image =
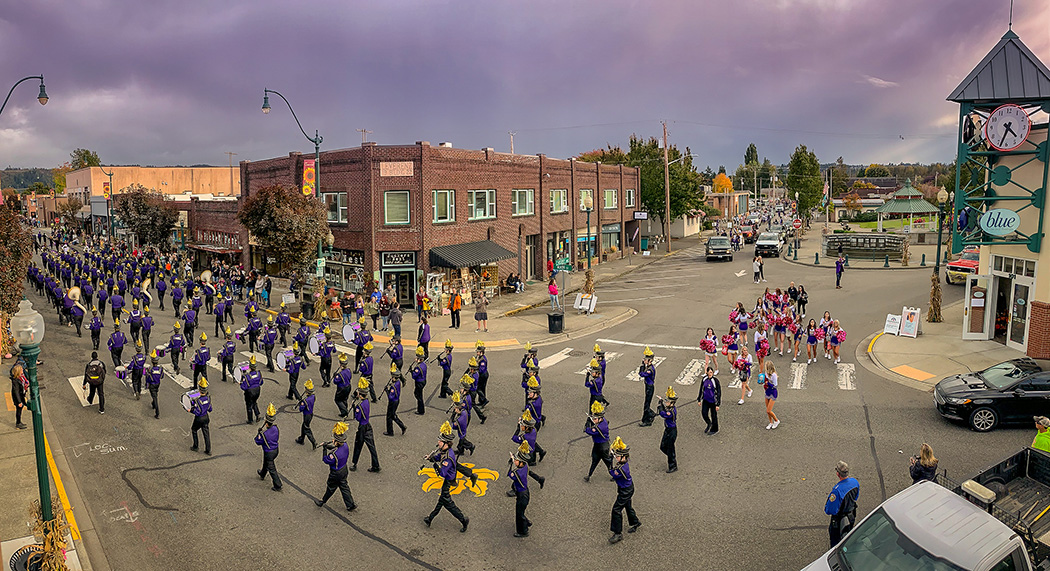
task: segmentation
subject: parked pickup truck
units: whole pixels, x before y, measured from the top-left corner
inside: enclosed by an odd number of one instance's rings
[[[1050,570],[1050,454],[1030,448],[1026,448],[1006,459],[981,471],[960,484],[941,474],[935,483],[926,481],[913,485],[884,502],[862,520],[833,548],[803,571],[917,570],[922,569],[982,571],[1015,570],[1019,571]]]

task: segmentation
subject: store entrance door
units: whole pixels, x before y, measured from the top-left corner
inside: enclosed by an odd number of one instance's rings
[[[383,270],[383,286],[391,285],[397,297],[399,304],[404,308],[415,308],[415,303],[414,297],[416,288],[415,279],[415,271],[403,271]]]
[[[1025,353],[1027,342],[1029,306],[1032,284],[1028,283],[1031,279],[1026,279],[1019,277],[1014,280],[1011,297],[1009,322],[1006,340],[1006,345]]]

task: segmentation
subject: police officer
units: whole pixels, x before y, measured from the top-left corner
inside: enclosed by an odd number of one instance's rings
[[[263,460],[262,467],[257,473],[262,481],[268,473],[271,477],[273,491],[281,491],[283,486],[282,480],[276,469],[275,461],[279,454],[279,428],[274,424],[277,412],[274,404],[270,403],[266,411],[265,422],[259,429],[254,441],[263,448]]]
[[[396,365],[391,364],[390,372],[392,377],[388,382],[384,391],[388,399],[388,404],[386,414],[386,431],[382,434],[388,436],[393,436],[393,425],[396,424],[400,427],[402,435],[406,432],[407,428],[397,415],[397,410],[399,403],[404,380],[402,374],[397,370]]]
[[[414,382],[414,395],[417,401],[417,405],[415,415],[424,415],[425,411],[425,405],[423,395],[427,379],[427,365],[425,361],[425,352],[422,346],[417,346],[415,353],[415,361],[410,368],[410,373]]]
[[[668,386],[665,396],[661,398],[658,407],[658,413],[664,420],[665,424],[665,428],[660,445],[660,449],[667,457],[668,466],[667,473],[672,473],[678,470],[677,464],[675,443],[677,438],[677,411],[676,407],[677,395],[672,387]]]
[[[349,414],[349,410],[347,402],[352,391],[352,374],[348,366],[348,356],[344,353],[340,353],[338,358],[340,365],[340,369],[335,373],[334,382],[336,387],[334,400],[339,410],[339,414],[340,418],[346,418]]]
[[[159,366],[159,358],[155,349],[150,355],[151,365],[145,375],[147,388],[150,393],[152,401],[151,406],[155,413],[155,419],[159,419],[159,406],[157,401],[157,397],[159,390],[160,383],[164,373],[163,369]]]
[[[610,455],[609,432],[608,423],[604,416],[605,406],[599,402],[593,402],[590,407],[590,414],[585,424],[584,432],[592,438],[591,464],[588,474],[583,480],[588,483],[599,462],[604,462],[608,469],[612,469],[612,463]]]
[[[442,369],[442,377],[441,386],[438,397],[443,399],[452,394],[453,390],[449,386],[449,382],[452,371],[452,357],[453,345],[450,339],[446,339],[444,346],[444,351],[437,356],[438,363]]]
[[[532,524],[525,515],[530,499],[530,495],[528,487],[528,477],[536,479],[542,489],[545,480],[528,469],[528,462],[533,453],[527,442],[521,442],[516,452],[511,454],[510,467],[507,474],[511,481],[513,488],[506,494],[510,497],[516,497],[515,516],[515,530],[514,537],[529,537],[529,528]]]
[[[639,370],[639,375],[644,383],[644,392],[643,414],[642,419],[639,425],[645,427],[651,425],[656,415],[651,408],[651,404],[655,389],[655,380],[656,370],[653,364],[653,353],[647,345],[643,352],[643,360]]]
[[[210,359],[210,351],[206,344],[207,340],[206,333],[202,332],[199,339],[200,345],[196,351],[191,361],[193,368],[193,380],[194,384],[193,389],[197,388],[198,379],[204,378],[207,368],[207,364]]]
[[[219,353],[220,363],[222,371],[222,382],[227,382],[227,372],[229,372],[229,376],[235,379],[233,367],[235,357],[237,349],[236,343],[232,340],[233,336],[231,329],[226,327],[225,334],[225,341]]]
[[[257,364],[255,356],[253,354],[249,359],[249,370],[247,374],[243,376],[239,385],[244,393],[247,420],[245,424],[251,424],[260,420],[260,412],[257,404],[260,394],[260,390],[263,383],[263,379],[261,374],[257,369]]]
[[[623,510],[626,510],[629,525],[628,533],[634,533],[642,525],[633,508],[632,501],[634,490],[633,482],[629,467],[629,448],[619,436],[614,441],[611,448],[614,459],[614,465],[609,471],[617,485],[617,496],[612,509],[611,528],[612,535],[609,540],[609,544],[615,544],[622,540]]]
[[[332,333],[329,328],[324,329],[325,341],[319,347],[318,355],[320,359],[319,370],[322,380],[322,387],[326,387],[330,386],[331,382],[332,357],[336,350],[335,344],[332,340]]]
[[[190,450],[197,451],[199,445],[198,434],[198,430],[202,432],[205,445],[205,454],[211,455],[211,446],[209,425],[210,421],[209,414],[212,410],[210,399],[208,392],[208,383],[206,378],[202,377],[196,387],[200,392],[200,396],[194,400],[192,407],[190,412],[194,415],[194,419],[191,428],[193,440],[193,444]]]
[[[334,493],[336,489],[339,489],[347,511],[352,511],[356,509],[356,504],[352,496],[351,491],[347,483],[349,450],[346,434],[350,426],[343,422],[337,422],[333,429],[333,441],[323,443],[324,453],[322,459],[329,466],[330,470],[326,486],[326,491],[320,500],[314,500],[317,506],[321,508]]]
[[[302,423],[300,436],[294,441],[298,444],[302,445],[307,437],[315,450],[318,446],[311,429],[310,425],[312,421],[315,400],[314,389],[314,385],[312,379],[308,379],[305,383],[303,396],[298,403],[298,409],[302,414]]]
[[[274,317],[269,314],[263,334],[261,342],[267,357],[267,370],[272,373],[275,372],[273,361],[273,352],[277,339],[278,333],[274,325]]]
[[[435,472],[443,481],[439,499],[433,511],[422,520],[428,528],[443,507],[462,524],[461,532],[467,532],[469,520],[456,505],[451,496],[450,491],[457,478],[457,464],[456,455],[450,450],[453,439],[452,432],[452,427],[447,420],[440,428],[437,449],[432,453],[424,458],[424,461],[432,463]],[[455,400],[458,393],[454,393],[453,400]]]
[[[859,499],[859,483],[855,478],[849,477],[849,465],[843,461],[838,461],[835,470],[839,480],[833,488],[826,502],[825,513],[831,517],[828,529],[831,547],[837,545],[846,534],[852,529],[856,519],[857,500]]]
[[[355,471],[362,449],[366,444],[370,453],[372,463],[369,472],[381,472],[372,428],[370,424],[370,404],[366,398],[368,394],[369,381],[362,377],[358,384],[358,396],[355,400],[355,405],[353,409],[354,418],[358,423],[358,428],[356,434],[352,462],[349,471]]]

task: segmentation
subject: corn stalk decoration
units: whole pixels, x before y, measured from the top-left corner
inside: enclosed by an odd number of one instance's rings
[[[929,309],[927,313],[926,320],[931,323],[938,323],[943,321],[941,310],[942,294],[939,276],[936,272],[931,275],[931,291]]]
[[[40,540],[43,548],[40,567],[41,571],[68,571],[65,561],[66,557],[65,552],[69,547],[66,541],[66,537],[69,531],[69,527],[64,518],[64,513],[60,510],[54,511],[52,519],[44,521],[42,517],[39,500],[33,500],[29,512],[33,520],[32,528],[34,536]]]

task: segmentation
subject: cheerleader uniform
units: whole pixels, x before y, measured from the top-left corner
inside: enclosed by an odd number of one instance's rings
[[[767,334],[760,331],[756,331],[754,335],[755,350],[755,355],[758,355],[759,349],[760,344],[762,340],[767,340]]]
[[[750,377],[750,370],[753,363],[752,356],[748,355],[742,358],[745,362],[744,367],[738,369],[739,378],[742,384],[748,381]]]
[[[705,354],[712,357],[716,357],[718,350],[718,345],[719,341],[717,335],[708,335],[710,336],[705,336],[705,340],[710,340],[713,344],[713,348],[709,351],[705,351]]]
[[[787,328],[785,324],[782,323],[783,319],[787,316],[781,315],[774,326],[774,331],[777,333],[784,334]]]
[[[732,334],[732,338],[731,342],[727,346],[727,352],[737,353],[739,350],[738,344],[739,334],[737,333]]]
[[[838,339],[838,335],[837,334],[840,329],[830,330],[830,328],[827,334],[829,338],[831,346],[838,347],[840,343]]]
[[[806,333],[807,335],[807,339],[806,341],[807,345],[814,346],[817,344],[816,329],[811,330],[807,329]]]
[[[748,327],[748,321],[752,316],[746,313],[738,313],[736,320],[737,324],[738,331],[742,334],[746,334]]]
[[[766,375],[765,396],[767,399],[774,400],[778,399],[777,377],[776,373]]]
[[[828,339],[828,334],[832,324],[831,321],[826,321],[822,318],[818,325],[825,333],[825,356],[830,359],[830,352],[829,347],[830,339]]]

